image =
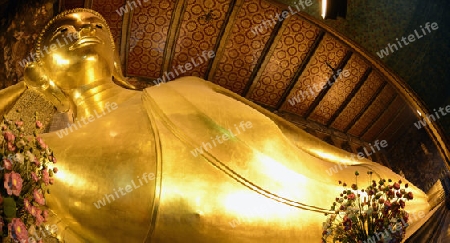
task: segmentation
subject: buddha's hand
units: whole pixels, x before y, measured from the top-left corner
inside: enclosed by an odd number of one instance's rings
[[[36,62],[32,62],[27,64],[24,71],[24,81],[28,87],[33,88],[38,91],[45,95],[46,98],[56,107],[59,112],[67,112],[70,107],[70,101],[68,97],[64,93],[44,72],[42,68]]]

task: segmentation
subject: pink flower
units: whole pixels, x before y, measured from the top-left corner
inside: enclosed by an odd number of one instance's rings
[[[410,200],[411,200],[415,197],[413,197],[413,193],[412,192],[408,192],[407,194],[407,198]]]
[[[405,206],[405,202],[401,200],[399,202],[401,208],[404,208]]]
[[[10,173],[5,173],[4,186],[7,191],[8,195],[12,195],[13,194],[17,196],[19,196],[22,189],[22,185],[23,181],[20,175],[21,174],[15,173],[14,171]]]
[[[46,222],[48,218],[49,213],[48,210],[44,210],[43,212],[44,222]]]
[[[7,145],[7,149],[12,152],[14,152],[16,150],[16,146],[10,142],[8,142]]]
[[[31,172],[32,179],[36,182],[38,182],[39,178],[37,176],[35,172]]]
[[[58,168],[56,167],[54,167],[53,170],[54,173],[57,173],[58,172]]]
[[[396,182],[397,183],[394,183],[393,187],[395,188],[393,189],[399,190],[400,188],[400,184]]]
[[[409,215],[406,211],[403,217],[403,218],[406,223],[407,221],[408,223]]]
[[[37,208],[36,209],[35,215],[34,215],[36,220],[36,224],[37,226],[41,225],[44,220],[43,216],[41,215],[42,211],[41,209]]]
[[[39,226],[45,221],[44,217],[40,214],[38,214],[35,219],[36,219],[36,225]]]
[[[18,218],[13,218],[11,223],[7,226],[10,230],[12,238],[20,242],[27,242],[28,240],[28,233],[25,224]]]
[[[31,213],[31,205],[28,199],[25,198],[24,201],[24,205],[26,210],[30,213]]]
[[[42,178],[46,186],[47,185],[49,184],[49,173],[47,169],[43,169],[42,172]]]
[[[12,164],[11,160],[10,160],[7,158],[3,158],[4,166],[4,168],[8,170],[12,170]]]
[[[41,192],[35,189],[33,192],[33,196],[35,201],[40,204],[43,205],[45,204],[45,200],[44,197]]]
[[[38,209],[34,206],[31,206],[29,212],[31,215],[36,216],[37,210]]]
[[[16,121],[15,124],[18,128],[19,127],[23,126],[24,122],[23,124],[23,121]]]
[[[347,231],[352,229],[352,220],[350,219],[346,216],[344,216],[343,221],[343,226],[346,228],[343,228]]]
[[[14,142],[15,138],[16,137],[12,134],[14,133],[9,132],[5,132],[3,133],[4,139],[8,142]]]
[[[38,143],[38,144],[40,147],[41,148],[45,148],[43,149],[47,148],[47,146],[41,137],[37,137],[36,139]]]
[[[38,166],[40,166],[40,162],[38,158],[35,158],[33,162],[37,165],[36,166],[40,167]]]
[[[36,126],[39,130],[40,129],[44,126],[43,125],[40,121],[36,121]]]
[[[353,194],[350,194],[348,195],[348,199],[351,200],[355,199],[355,194],[351,193]]]

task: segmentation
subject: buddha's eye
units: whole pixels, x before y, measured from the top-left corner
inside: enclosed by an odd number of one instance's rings
[[[52,33],[52,37],[51,37],[50,41],[52,41],[60,36],[62,36],[62,37],[71,35],[72,32],[73,34],[74,28],[74,27],[70,25],[65,25],[58,28]]]
[[[104,26],[100,24],[96,24],[96,28],[102,29],[103,27]]]

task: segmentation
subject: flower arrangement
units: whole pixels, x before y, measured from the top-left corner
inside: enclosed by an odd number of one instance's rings
[[[0,142],[0,181],[3,181],[3,187],[0,187],[0,227],[2,230],[0,237],[3,242],[42,242],[40,235],[45,235],[42,223],[47,221],[48,211],[44,209],[45,201],[45,193],[50,193],[46,186],[54,183],[53,174],[59,170],[55,167],[50,170],[49,166],[57,162],[52,152],[45,143],[42,138],[38,136],[43,126],[41,122],[37,120],[37,116],[35,116],[35,128],[32,136],[25,136],[24,131],[24,123],[22,119],[14,122],[5,118],[0,127],[4,140]],[[32,233],[37,239],[31,237]]]
[[[359,243],[397,243],[401,242],[405,235],[409,215],[405,210],[405,201],[413,199],[413,192],[405,192],[409,185],[404,183],[404,188],[401,188],[402,181],[394,182],[390,179],[381,179],[377,182],[371,178],[373,172],[369,171],[371,185],[364,189],[359,189],[357,182],[359,173],[355,171],[356,183],[347,188],[347,183],[339,181],[338,183],[343,185],[344,189],[340,195],[336,198],[331,207],[332,214],[326,214],[327,220],[323,224],[322,242]]]

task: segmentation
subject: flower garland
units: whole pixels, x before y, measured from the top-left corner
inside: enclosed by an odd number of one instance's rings
[[[57,168],[53,166],[57,161],[52,151],[38,135],[41,131],[43,127],[42,123],[37,120],[37,114],[35,117],[35,129],[32,136],[27,137],[24,133],[24,122],[21,120],[14,122],[5,118],[0,127],[4,140],[0,142],[0,180],[3,180],[3,187],[0,187],[0,227],[2,231],[0,238],[4,239],[8,239],[12,242],[42,242],[41,236],[45,235],[44,231],[43,222],[47,221],[49,213],[45,208],[45,193],[51,193],[46,187],[54,182],[53,174],[57,172]],[[38,240],[30,236],[32,231]]]
[[[336,198],[331,207],[334,214],[326,215],[327,219],[323,224],[322,242],[361,243],[371,242],[384,243],[397,243],[401,242],[405,235],[409,215],[405,210],[405,201],[413,199],[413,192],[406,192],[408,184],[401,188],[402,181],[394,182],[390,179],[380,179],[377,183],[374,179],[366,189],[358,190],[357,179],[359,174],[356,170],[356,184],[352,184],[348,189],[346,182],[338,182],[343,185],[344,189],[340,195]],[[372,171],[367,173],[372,177]]]

